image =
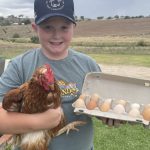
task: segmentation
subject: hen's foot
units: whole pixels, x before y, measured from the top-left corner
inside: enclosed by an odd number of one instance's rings
[[[70,130],[80,131],[79,130],[79,129],[75,127],[77,126],[81,126],[86,124],[86,122],[82,121],[75,121],[73,122],[72,122],[66,125],[66,126],[59,130],[56,136],[58,136],[66,132],[67,136],[68,135]]]

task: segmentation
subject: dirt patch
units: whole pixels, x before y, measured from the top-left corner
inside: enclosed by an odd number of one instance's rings
[[[138,18],[136,19],[127,19],[109,20],[98,20],[86,21],[82,21],[77,23],[77,27],[75,31],[75,36],[79,37],[83,37],[100,36],[131,36],[136,35],[134,36],[145,35],[150,35],[150,18]]]
[[[102,70],[104,73],[108,73],[112,74],[125,76],[139,78],[146,79],[150,80],[150,68],[146,67],[132,66],[116,65],[102,65],[104,64],[100,65]]]

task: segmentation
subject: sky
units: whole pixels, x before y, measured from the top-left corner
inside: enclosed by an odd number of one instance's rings
[[[86,18],[96,19],[98,17],[102,16],[106,17],[118,15],[121,16],[140,16],[138,15],[149,16],[150,14],[150,0],[74,0],[75,10],[75,15],[79,17],[82,16],[83,16]],[[23,17],[33,17],[33,4],[34,0],[0,0],[0,16],[2,16],[6,17],[9,15],[19,16],[21,14],[25,16]]]

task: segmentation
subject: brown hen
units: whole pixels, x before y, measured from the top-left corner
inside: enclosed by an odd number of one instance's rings
[[[38,68],[34,73],[29,81],[20,86],[19,88],[10,90],[4,97],[2,105],[5,110],[13,112],[17,112],[26,113],[30,114],[43,112],[50,108],[56,108],[60,106],[61,106],[61,93],[56,81],[52,70],[49,65],[47,65],[47,64],[43,66]],[[13,143],[21,148],[21,150],[47,150],[49,141],[55,136],[57,136],[65,132],[65,131],[69,132],[70,129],[77,130],[74,126],[86,124],[82,121],[76,121],[69,124],[65,126],[65,122],[64,115],[62,112],[62,116],[61,121],[58,126],[52,129],[39,131],[28,133],[16,135],[13,135],[14,142]]]

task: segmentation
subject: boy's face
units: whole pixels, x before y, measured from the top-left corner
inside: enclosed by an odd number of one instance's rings
[[[62,17],[53,17],[43,22],[39,25],[32,25],[34,29],[37,33],[42,47],[43,48],[43,52],[49,57],[58,56],[62,57],[68,54],[67,50],[70,44],[73,34],[74,28],[74,24],[70,21]]]

